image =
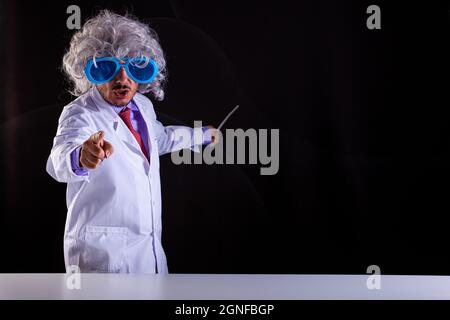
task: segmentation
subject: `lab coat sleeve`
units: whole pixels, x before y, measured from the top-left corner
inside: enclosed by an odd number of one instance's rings
[[[163,126],[155,117],[153,127],[155,133],[159,151],[159,155],[161,155],[172,152],[178,151],[182,149],[190,149],[195,152],[199,152],[200,147],[203,143],[203,132],[201,127],[195,128],[184,126]]]
[[[83,176],[78,175],[72,170],[71,159],[71,153],[85,141],[89,138],[94,131],[88,112],[85,107],[76,105],[70,105],[65,107],[59,119],[57,131],[47,164],[46,169],[50,176],[59,182],[69,183],[73,182],[89,180],[89,175]]]

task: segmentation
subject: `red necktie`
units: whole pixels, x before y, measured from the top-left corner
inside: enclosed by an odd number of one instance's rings
[[[134,129],[132,125],[130,116],[131,110],[130,108],[125,108],[125,110],[122,110],[119,114],[120,118],[122,119],[133,135],[137,141],[140,147],[146,158],[150,161],[149,159],[149,155],[144,144],[142,139],[139,133]]]

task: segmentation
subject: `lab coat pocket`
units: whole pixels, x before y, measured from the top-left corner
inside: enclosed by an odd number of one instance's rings
[[[128,229],[123,227],[95,226],[86,226],[84,240],[84,249],[81,254],[80,269],[84,272],[124,272],[124,261],[127,242]]]

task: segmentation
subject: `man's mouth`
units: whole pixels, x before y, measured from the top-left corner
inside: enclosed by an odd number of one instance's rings
[[[113,93],[116,98],[122,99],[126,98],[128,94],[131,91],[128,89],[116,89],[112,91],[114,92]]]

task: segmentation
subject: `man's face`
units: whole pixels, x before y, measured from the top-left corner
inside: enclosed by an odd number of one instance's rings
[[[105,100],[112,105],[121,106],[125,106],[129,103],[136,93],[138,88],[138,83],[129,78],[124,68],[122,66],[116,75],[113,80],[104,84],[98,84],[97,87],[99,91]],[[125,63],[124,61],[120,61],[121,65]]]

